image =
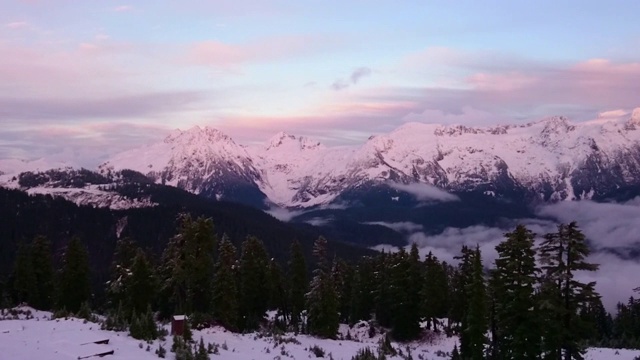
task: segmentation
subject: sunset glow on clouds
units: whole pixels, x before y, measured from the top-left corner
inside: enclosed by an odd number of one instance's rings
[[[72,154],[84,165],[95,165],[107,155],[160,138],[172,129],[203,125],[215,126],[243,143],[264,141],[279,130],[312,136],[332,145],[360,142],[373,133],[390,130],[407,121],[478,124],[531,121],[549,115],[566,115],[576,120],[589,119],[604,111],[640,107],[640,24],[636,19],[640,4],[630,1],[539,2],[523,4],[500,1],[416,2],[368,1],[197,1],[135,2],[48,0],[4,0],[0,20],[0,157],[34,158],[57,153]]]

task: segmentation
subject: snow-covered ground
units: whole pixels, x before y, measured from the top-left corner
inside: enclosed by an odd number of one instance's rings
[[[113,351],[113,355],[107,355],[104,359],[122,360],[157,359],[155,351],[161,343],[168,350],[166,359],[174,359],[174,354],[169,351],[171,347],[171,336],[164,341],[157,340],[149,344],[129,337],[127,333],[100,330],[100,325],[77,319],[60,319],[50,320],[51,313],[22,308],[33,312],[33,318],[26,319],[22,314],[18,320],[0,320],[0,359],[25,360],[35,359],[46,360],[61,360],[76,359],[95,353]],[[210,355],[212,359],[246,360],[251,359],[302,359],[317,358],[309,349],[315,346],[322,348],[325,352],[324,358],[343,359],[351,359],[360,349],[368,347],[375,351],[382,336],[379,334],[371,339],[368,334],[368,326],[363,323],[350,328],[342,324],[340,331],[344,338],[348,332],[352,340],[327,340],[301,335],[286,334],[280,337],[266,336],[257,333],[247,334],[234,334],[219,328],[207,329],[193,332],[193,339],[198,340],[202,337],[205,344],[215,344],[220,349],[218,354]],[[391,344],[405,355],[409,349],[414,359],[448,359],[457,339],[435,334],[424,340],[407,344]],[[631,360],[640,354],[640,350],[621,350],[593,348],[588,351],[586,359],[593,360]],[[109,344],[93,344],[94,341],[109,339]],[[404,359],[399,354],[388,359]]]

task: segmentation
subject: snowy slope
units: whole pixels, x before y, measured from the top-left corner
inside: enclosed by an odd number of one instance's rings
[[[107,177],[124,169],[138,171],[158,183],[175,186],[207,197],[241,202],[259,207],[268,202],[283,207],[310,207],[340,201],[340,196],[350,191],[397,183],[402,184],[423,183],[452,192],[475,191],[499,197],[522,196],[532,201],[556,201],[582,199],[605,196],[621,188],[640,185],[640,107],[630,114],[618,111],[602,113],[598,118],[591,121],[575,123],[563,117],[553,117],[522,125],[506,125],[490,127],[445,126],[434,124],[408,123],[387,134],[373,136],[361,146],[328,147],[308,138],[279,133],[261,146],[246,147],[236,143],[228,136],[216,129],[195,127],[186,131],[176,130],[161,142],[121,153],[99,166],[99,173]],[[14,176],[21,171],[51,168],[44,162],[27,163],[0,160],[0,186],[15,187]]]
[[[605,191],[605,187],[617,187],[627,184],[640,184],[640,107],[630,115],[602,117],[592,121],[574,124],[564,117],[553,117],[529,124],[480,128],[412,123],[405,124],[391,133],[372,137],[360,147],[350,148],[303,147],[298,145],[304,139],[287,136],[275,147],[273,138],[266,146],[252,150],[258,167],[263,171],[265,180],[260,187],[274,202],[284,206],[311,206],[330,202],[347,189],[356,188],[365,184],[392,181],[404,183],[420,182],[437,186],[452,191],[466,191],[484,188],[495,193],[506,187],[518,187],[530,189],[546,200],[558,200],[588,198],[595,191]]]
[[[389,133],[372,137],[361,146],[345,147],[327,147],[308,138],[279,133],[263,145],[248,148],[238,145],[229,137],[214,129],[196,127],[187,131],[176,131],[160,143],[122,153],[99,167],[102,172],[120,169],[132,169],[146,174],[157,181],[209,196],[224,197],[225,189],[238,184],[259,189],[271,202],[284,207],[307,207],[331,203],[346,191],[388,182],[429,184],[451,191],[479,191],[500,196],[515,191],[527,191],[530,197],[551,201],[591,198],[595,194],[607,193],[623,186],[640,184],[640,107],[631,113],[609,112],[592,121],[574,123],[563,117],[552,117],[528,124],[487,127],[446,126],[420,123],[408,123]]]
[[[100,166],[99,171],[103,174],[125,169],[131,169],[147,175],[156,182],[181,188],[197,194],[202,194],[209,197],[224,198],[227,193],[234,188],[252,187],[259,191],[256,184],[262,184],[261,173],[254,166],[253,161],[243,146],[237,145],[231,138],[220,131],[212,128],[201,128],[197,126],[189,130],[185,131],[176,130],[161,142],[150,146],[123,152]]]
[[[24,166],[19,168],[19,172],[0,175],[0,187],[25,191],[31,195],[47,195],[64,198],[80,206],[91,206],[101,208],[109,208],[115,210],[133,208],[139,208],[157,206],[148,197],[134,198],[125,197],[113,189],[120,183],[119,174],[114,173],[112,177],[102,179],[96,184],[84,180],[100,176],[87,170],[76,170],[68,167],[64,168],[30,166],[27,162]]]
[[[33,319],[5,320],[0,321],[0,356],[4,359],[25,360],[29,359],[52,360],[62,360],[77,359],[93,352],[114,350],[113,355],[107,355],[104,359],[120,360],[147,359],[158,359],[154,352],[161,343],[169,351],[171,344],[170,336],[166,341],[157,340],[149,344],[133,339],[123,332],[103,331],[98,324],[76,319],[67,319],[49,320],[51,313],[22,308],[33,312]],[[368,327],[357,324],[352,328],[341,324],[340,333],[345,336],[348,331],[354,340],[325,340],[302,335],[284,334],[280,339],[256,333],[244,334],[234,334],[217,327],[193,332],[194,340],[202,338],[205,344],[218,344],[220,354],[210,355],[211,359],[223,359],[240,360],[302,359],[315,358],[308,349],[316,345],[325,351],[327,358],[350,360],[360,349],[368,347],[375,351],[381,335],[371,338],[367,335]],[[413,357],[428,360],[442,360],[450,358],[450,353],[457,341],[455,337],[447,338],[442,335],[433,334],[429,338],[407,344],[392,343],[393,347],[407,355],[407,348],[411,351]],[[592,360],[631,360],[640,355],[640,351],[593,348],[588,350],[585,359]],[[104,345],[80,345],[109,338],[109,343]],[[387,359],[394,360],[405,358],[400,356],[394,356]],[[174,354],[168,351],[167,359],[172,359]]]

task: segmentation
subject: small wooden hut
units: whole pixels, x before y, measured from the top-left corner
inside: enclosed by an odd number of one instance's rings
[[[172,319],[171,328],[171,335],[174,335],[183,336],[184,334],[185,327],[186,317],[185,315],[174,315]]]

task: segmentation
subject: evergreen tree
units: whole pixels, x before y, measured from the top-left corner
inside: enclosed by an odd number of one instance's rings
[[[457,346],[458,345],[454,345],[454,348],[452,352],[451,359],[452,360],[461,360],[462,358]]]
[[[23,243],[19,243],[17,251],[16,258],[14,265],[13,276],[13,281],[14,299],[16,303],[26,303],[31,304],[39,297],[35,274],[34,272],[31,254],[31,247]]]
[[[131,238],[127,237],[118,240],[114,251],[110,272],[110,279],[107,283],[106,293],[108,301],[111,307],[119,306],[120,303],[124,303],[126,300],[126,289],[125,284],[131,273],[131,268],[137,249]]]
[[[458,324],[457,329],[460,335],[460,352],[462,355],[471,353],[471,349],[469,348],[470,342],[468,338],[468,334],[465,330],[468,326],[468,320],[469,300],[470,296],[469,292],[470,286],[473,276],[473,265],[474,251],[464,244],[461,249],[461,254],[454,258],[460,261],[458,266],[452,274],[452,303],[450,309],[449,320]]]
[[[354,272],[353,281],[350,312],[350,323],[354,323],[360,320],[370,320],[374,307],[375,278],[374,275],[374,261],[371,257],[366,257],[361,259]]]
[[[505,234],[506,239],[496,247],[499,256],[495,261],[496,267],[493,273],[493,284],[497,288],[492,292],[496,295],[495,304],[496,320],[498,329],[499,345],[498,353],[500,358],[515,359],[538,359],[540,352],[540,327],[534,292],[538,270],[535,259],[534,234],[523,225],[518,225],[513,232]]]
[[[238,295],[236,281],[236,248],[225,234],[220,242],[218,259],[215,268],[214,297],[213,312],[214,320],[229,330],[236,330],[238,326]]]
[[[313,252],[317,262],[317,267],[314,271],[314,275],[310,285],[310,289],[307,295],[308,321],[308,327],[310,334],[321,337],[328,338],[335,338],[339,325],[338,302],[335,286],[332,279],[327,258],[327,242],[325,238],[321,236],[315,241]]]
[[[435,256],[430,252],[426,257],[424,261],[424,278],[420,296],[422,300],[422,315],[427,319],[427,328],[431,329],[432,325],[434,330],[437,330],[436,324],[439,318],[447,317],[448,303],[448,283],[447,274],[445,269],[446,265],[441,264]]]
[[[486,290],[480,250],[477,246],[473,258],[473,271],[472,278],[467,291],[470,295],[469,304],[469,308],[467,314],[467,327],[463,330],[466,334],[465,339],[470,342],[465,347],[470,352],[461,354],[462,358],[467,359],[480,360],[484,359],[484,350],[486,342],[486,333],[488,329],[486,318]]]
[[[213,302],[214,251],[217,241],[212,220],[205,218],[192,219],[190,215],[181,214],[178,219],[179,223],[178,234],[171,239],[163,254],[161,267],[158,271],[161,283],[161,292],[163,301],[160,305],[165,316],[175,313],[196,313],[205,314],[210,313]]]
[[[209,360],[210,358],[206,348],[204,344],[203,338],[201,336],[198,346],[198,348],[195,354],[194,359],[197,360]]]
[[[403,249],[399,252],[391,256],[391,266],[388,270],[391,276],[391,283],[390,290],[393,305],[391,309],[392,327],[392,334],[394,338],[400,341],[406,341],[416,338],[420,332],[420,305],[419,292],[420,288],[416,285],[421,284],[420,261],[415,245],[409,255]]]
[[[383,252],[377,257],[374,270],[376,286],[374,293],[375,299],[375,317],[378,324],[384,327],[391,327],[393,324],[393,312],[395,299],[393,298],[396,296],[392,291],[393,279],[389,270],[394,266],[394,260],[392,255]]]
[[[127,312],[143,313],[154,302],[157,285],[152,266],[148,260],[146,254],[140,249],[138,249],[132,264],[130,274],[125,283],[125,299]]]
[[[268,283],[269,263],[268,256],[263,244],[259,239],[253,236],[249,236],[242,244],[242,250],[239,273],[240,279],[240,296],[239,300],[241,319],[241,330],[250,331],[258,329],[260,323],[263,319],[269,303],[269,281]]]
[[[204,218],[199,218],[194,221],[185,221],[182,225],[181,230],[181,234],[186,237],[187,253],[186,271],[188,275],[187,288],[188,303],[192,312],[205,314],[210,313],[213,300],[213,292],[212,283],[214,276],[214,252],[217,241],[212,220]]]
[[[272,258],[269,263],[269,309],[278,311],[278,316],[282,316],[285,320],[285,324],[288,316],[287,293],[282,269],[278,263]]]
[[[291,322],[294,327],[297,327],[300,322],[300,314],[305,308],[305,295],[307,291],[308,284],[307,277],[307,267],[300,243],[296,240],[294,240],[291,246],[290,252],[289,273],[289,301],[291,308]]]
[[[58,308],[64,308],[73,313],[77,312],[83,302],[89,301],[91,295],[90,280],[90,269],[88,261],[88,252],[78,236],[71,239],[64,252],[62,268],[60,273],[58,303]]]
[[[352,287],[353,289],[353,268],[350,266],[342,259],[338,259],[334,261],[332,275],[338,297],[340,321],[346,323],[349,321],[350,315],[350,307],[352,302],[351,297],[353,294]]]
[[[542,300],[550,316],[561,324],[552,334],[545,334],[545,339],[549,339],[550,344],[544,348],[554,358],[559,358],[561,352],[564,360],[583,359],[584,349],[580,341],[580,333],[584,331],[585,325],[579,316],[579,309],[593,302],[599,297],[594,290],[595,283],[582,283],[574,279],[576,271],[597,271],[598,265],[589,263],[585,261],[590,252],[586,239],[575,222],[559,225],[557,233],[551,233],[546,235],[539,248],[540,258],[542,265],[545,287],[548,291],[544,293]]]
[[[51,244],[45,236],[36,236],[31,247],[31,256],[32,264],[37,290],[37,294],[32,300],[32,306],[37,309],[42,310],[51,310],[53,306],[54,294],[54,273]]]

